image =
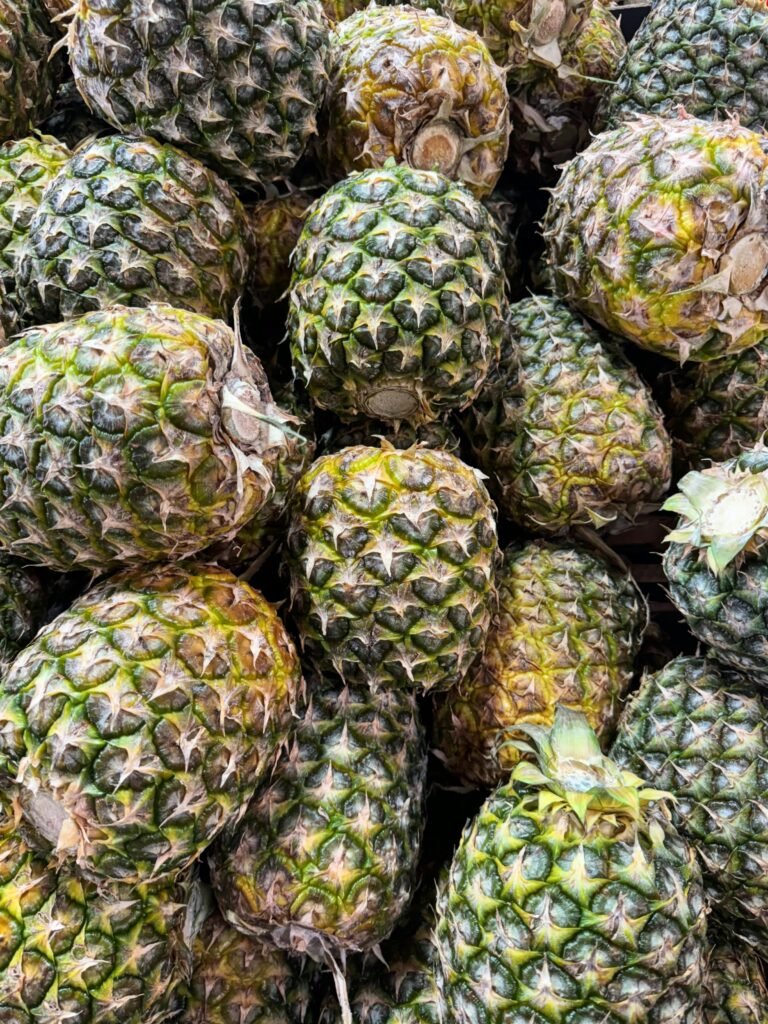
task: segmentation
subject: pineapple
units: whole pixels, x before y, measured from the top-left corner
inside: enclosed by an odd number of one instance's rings
[[[178,1024],[304,1024],[309,1019],[312,985],[315,979],[307,964],[293,961],[283,951],[232,929],[215,910],[206,920],[193,946],[193,962],[185,1011]]]
[[[142,309],[115,307],[73,321],[30,330],[0,352],[0,484],[5,503],[0,521],[0,547],[25,560],[65,572],[76,568],[105,569],[197,554],[214,541],[231,539],[270,499],[281,462],[294,441],[287,433],[293,420],[274,404],[262,367],[252,355],[247,358],[235,334],[222,323],[165,306]]]
[[[754,952],[739,948],[734,948],[731,942],[723,942],[712,946],[708,955],[703,984],[701,1024],[768,1024],[768,987],[763,976],[761,964]]]
[[[287,732],[301,694],[301,671],[293,645],[274,609],[259,594],[227,572],[211,566],[185,567],[181,565],[125,572],[93,588],[49,624],[15,660],[0,682],[0,777],[15,782],[25,816],[61,864],[74,862],[86,877],[137,883],[161,882],[188,868],[226,826],[237,822]]]
[[[414,696],[392,690],[373,694],[366,685],[347,686],[333,678],[310,680],[308,708],[269,780],[258,789],[240,828],[227,832],[212,854],[212,875],[217,899],[225,918],[239,930],[329,965],[343,961],[346,952],[372,949],[390,934],[411,898],[423,826],[426,779],[426,748]],[[344,989],[337,971],[340,994]]]
[[[57,139],[72,150],[85,141],[103,134],[114,134],[113,129],[100,119],[91,113],[77,89],[74,80],[70,78],[62,83],[56,94],[51,112],[41,126],[41,130]],[[70,0],[61,0],[66,4],[67,10],[71,9]]]
[[[321,0],[327,16],[334,23],[342,21],[358,11],[371,7],[372,0]],[[409,7],[421,10],[433,10],[440,11],[442,0],[411,0]],[[378,6],[398,6],[397,0],[376,0]]]
[[[176,144],[245,185],[287,177],[317,132],[316,115],[325,93],[329,27],[320,0],[220,0],[158,12],[150,0],[121,0],[109,6],[94,0],[77,0],[69,36],[70,61],[78,88],[95,114],[122,131],[139,132]]]
[[[508,103],[504,72],[493,61],[483,41],[474,33],[464,30],[446,18],[408,6],[372,7],[341,22],[331,38],[330,79],[328,102],[327,165],[336,175],[383,166],[390,158],[427,171],[436,170],[467,185],[479,198],[491,193],[501,175],[507,155],[509,130]]]
[[[215,317],[228,318],[245,285],[250,255],[250,234],[245,212],[234,191],[213,172],[174,148],[143,138],[116,135],[84,143],[49,183],[16,260],[17,288],[25,316],[36,322],[52,322],[115,304],[142,306],[162,302]]]
[[[364,445],[373,447],[385,444],[397,449],[404,450],[417,446],[443,451],[460,456],[460,441],[450,425],[439,421],[425,424],[414,424],[406,423],[396,424],[366,420],[360,420],[330,428],[322,437],[322,454],[337,453],[348,447]]]
[[[41,580],[35,572],[0,553],[0,673],[5,673],[14,658],[33,638],[45,619],[47,610],[46,591]]]
[[[765,295],[768,260],[768,157],[762,137],[732,122],[712,124],[689,117],[666,118],[643,116],[596,137],[590,147],[568,164],[553,193],[545,224],[549,259],[559,294],[582,313],[639,346],[678,361],[705,361],[730,355],[760,342],[768,332],[768,302]]]
[[[512,305],[500,362],[464,419],[464,426],[478,465],[490,478],[489,485],[504,515],[532,532],[554,533],[582,523],[600,527],[619,517],[631,518],[659,500],[669,486],[671,471],[671,444],[661,414],[632,364],[626,359],[615,340],[602,334],[557,299],[534,296]]]
[[[254,241],[254,251],[247,291],[260,307],[278,302],[288,290],[291,278],[290,263],[291,255],[299,239],[309,209],[313,201],[312,197],[300,191],[293,191],[286,194],[265,199],[245,207]]]
[[[679,657],[645,680],[639,692],[632,698],[623,715],[612,755],[621,765],[642,774],[652,785],[667,789],[677,798],[671,809],[678,830],[694,844],[704,871],[705,885],[719,926],[763,945],[768,937],[768,780],[765,767],[768,744],[768,704],[749,679],[706,658]]]
[[[446,689],[463,678],[483,647],[490,624],[494,573],[498,550],[493,506],[477,473],[451,454],[418,447],[402,451],[385,444],[380,448],[359,446],[321,457],[300,480],[287,540],[293,611],[304,650],[311,662],[332,669],[348,682],[365,683],[375,689],[402,688],[424,691]]]
[[[483,203],[491,216],[491,222],[499,246],[509,297],[520,298],[523,293],[523,261],[521,256],[519,235],[524,217],[527,211],[524,197],[516,190],[512,188],[496,189]]]
[[[625,120],[641,113],[676,115],[682,109],[704,120],[725,120],[734,116],[743,127],[761,132],[768,121],[768,60],[762,42],[768,32],[768,11],[763,0],[657,0],[631,41],[614,87],[607,95],[606,112],[611,121]]]
[[[20,834],[16,820],[5,810],[0,823],[0,1014],[7,1024],[70,1022],[74,1024],[162,1024],[179,1008],[178,988],[189,968],[189,954],[184,941],[189,887],[148,888],[144,885],[98,887],[82,879],[66,864],[58,873]]]
[[[564,544],[534,541],[508,548],[496,580],[500,603],[487,640],[484,657],[475,671],[436,702],[435,743],[449,770],[470,785],[491,786],[505,782],[521,755],[511,740],[522,738],[518,726],[551,726],[558,704],[582,711],[600,737],[610,733],[617,716],[620,701],[629,684],[647,620],[645,603],[631,577],[593,551]]]
[[[437,938],[442,980],[452,1024],[507,1024],[512,1021],[644,1024],[699,1024],[698,1003],[706,925],[701,879],[693,852],[669,824],[660,793],[605,758],[583,715],[559,707],[552,731],[532,730],[539,745],[539,765],[519,763],[509,784],[494,792],[465,831],[451,867],[447,890],[438,902]]]
[[[29,231],[31,222],[38,209],[45,189],[72,155],[67,147],[54,138],[47,136],[31,136],[0,145],[0,275],[11,310],[10,332],[14,332],[19,325],[19,299],[15,296],[16,282],[16,259]]]
[[[294,254],[288,330],[296,375],[303,378],[315,403],[347,420],[359,416],[415,423],[433,420],[455,408],[464,408],[474,400],[498,355],[507,307],[500,253],[488,212],[467,190],[439,174],[390,165],[382,169],[364,171],[335,186],[313,207]]]
[[[55,56],[53,49],[58,33],[52,26],[40,0],[0,0],[0,143],[25,136],[46,117],[51,108],[62,59]]]
[[[732,460],[684,476],[678,485],[680,492],[668,500],[663,508],[679,514],[678,526],[666,538],[669,545],[664,558],[664,569],[668,580],[670,597],[687,621],[693,634],[710,648],[715,658],[748,674],[754,683],[768,683],[768,589],[765,584],[768,566],[768,450],[761,444]]]

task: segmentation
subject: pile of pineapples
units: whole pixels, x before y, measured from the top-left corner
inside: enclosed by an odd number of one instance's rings
[[[624,13],[595,0],[235,0],[0,0],[0,1024],[768,1024],[768,568],[768,9],[761,0],[657,0],[628,44]]]

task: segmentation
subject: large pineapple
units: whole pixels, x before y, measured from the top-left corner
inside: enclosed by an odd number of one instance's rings
[[[129,571],[93,588],[44,628],[4,675],[0,684],[0,775],[16,782],[25,815],[61,863],[75,862],[87,877],[135,882],[164,880],[187,868],[226,826],[237,822],[290,726],[301,692],[301,672],[293,645],[275,610],[258,593],[227,572],[211,566],[182,566]]]
[[[334,678],[317,679],[310,685],[308,706],[271,777],[258,790],[239,829],[227,833],[213,854],[212,868],[215,891],[224,916],[241,931],[268,939],[282,948],[302,952],[327,965],[342,960],[347,951],[372,949],[391,933],[410,900],[423,827],[426,778],[426,748],[414,696],[394,690],[373,694],[365,684],[346,686]]]
[[[263,370],[254,356],[247,358],[234,333],[225,324],[163,305],[143,310],[116,306],[73,321],[30,330],[0,352],[0,485],[4,502],[0,525],[0,547],[28,561],[62,571],[86,567],[100,572],[110,567],[194,555],[216,540],[229,540],[270,500],[279,463],[294,440],[288,433],[293,421],[274,404]]]
[[[439,174],[390,165],[382,169],[364,171],[333,187],[312,209],[293,257],[293,276],[288,326],[296,374],[303,376],[314,403],[349,419],[360,413],[378,419],[417,421],[434,419],[453,408],[464,408],[474,400],[498,355],[507,310],[501,257],[488,212],[467,190]]]
[[[306,962],[290,959],[284,952],[268,944],[241,933],[229,926],[215,910],[207,919],[194,943],[192,968],[185,1011],[180,1018],[180,1024],[306,1024],[311,1004],[312,983],[316,981]]]
[[[688,117],[664,118],[644,116],[596,137],[590,147],[568,164],[553,194],[545,222],[549,259],[559,294],[588,317],[640,346],[679,361],[703,361],[731,354],[760,342],[768,332],[768,302],[765,297],[768,262],[768,157],[762,137],[732,122],[713,124]]]
[[[600,737],[610,733],[617,716],[620,701],[630,681],[648,615],[643,600],[631,577],[595,552],[565,544],[533,541],[509,548],[496,578],[499,606],[490,631],[482,661],[466,679],[438,700],[435,721],[435,742],[449,770],[471,785],[494,785],[505,781],[521,755],[512,740],[522,738],[518,726],[551,726],[558,704],[583,712]]]
[[[328,105],[327,162],[334,175],[383,166],[390,157],[423,170],[436,170],[467,185],[478,196],[490,195],[502,172],[507,154],[509,130],[508,105],[504,71],[494,63],[482,39],[443,17],[407,6],[381,7],[373,6],[343,21],[331,37],[331,60]]]
[[[480,467],[490,477],[490,487],[506,517],[534,532],[556,532],[577,524],[603,525],[618,517],[631,517],[657,502],[668,488],[671,472],[671,444],[660,412],[638,374],[613,338],[605,336],[558,300],[535,295],[512,306],[499,366],[489,377],[479,397],[465,415],[464,428]]]
[[[606,111],[612,121],[623,120],[643,112],[675,116],[682,109],[699,118],[725,120],[735,116],[743,127],[761,131],[768,122],[768,56],[763,41],[768,31],[768,11],[762,0],[657,0],[632,39],[614,88],[607,93]]]
[[[13,332],[18,326],[18,300],[15,295],[16,283],[16,260],[23,242],[27,238],[31,222],[39,207],[44,190],[71,156],[67,147],[52,137],[40,136],[29,136],[0,146],[0,274],[7,298],[10,300],[13,318],[10,328]]]
[[[374,688],[445,689],[461,680],[482,650],[491,620],[494,570],[498,552],[493,506],[477,473],[452,454],[418,447],[404,451],[383,447],[353,447],[318,459],[300,481],[287,542],[290,562],[293,611],[305,651],[311,661],[333,668],[344,680],[368,684]]]
[[[768,475],[768,449],[760,445],[730,461],[687,474],[679,483],[679,493],[667,501],[664,507],[680,515],[676,529],[668,535],[664,565],[671,599],[685,617],[694,635],[708,646],[716,658],[747,673],[754,683],[768,683]]]
[[[708,956],[703,981],[701,1024],[768,1024],[768,987],[762,973],[763,968],[755,953],[739,947],[734,948],[731,941],[722,941],[711,947]]]
[[[643,774],[650,784],[670,791],[677,798],[672,807],[676,827],[694,844],[703,867],[706,885],[721,926],[764,944],[768,935],[768,758],[768,705],[751,680],[706,658],[680,657],[666,665],[661,671],[647,678],[624,712],[612,756],[629,769]]]
[[[0,0],[0,142],[25,136],[46,117],[52,105],[61,62],[52,52],[58,33],[52,26],[40,0]]]
[[[3,811],[0,834],[0,1017],[8,1024],[51,1024],[68,1021],[74,1024],[157,1024],[167,1021],[180,1004],[176,993],[188,970],[189,955],[184,942],[187,893],[183,887],[154,888],[120,885],[98,887],[81,879],[67,863],[58,874],[48,862],[25,842],[13,818]]]
[[[559,708],[552,731],[538,731],[539,766],[521,762],[509,784],[493,793],[465,832],[451,867],[447,890],[439,901],[437,933],[443,983],[452,1024],[507,1024],[514,1019],[545,1024],[615,1022],[622,1024],[699,1024],[698,1004],[706,923],[700,876],[693,852],[668,822],[658,793],[602,755],[596,738],[582,715]]]
[[[47,595],[42,582],[35,572],[0,553],[0,673],[5,672],[13,658],[32,640],[45,618],[47,610]]]
[[[139,307],[158,301],[212,316],[228,318],[245,285],[250,255],[250,234],[245,212],[233,189],[202,164],[170,146],[145,138],[116,135],[84,143],[49,183],[17,258],[18,291],[26,314],[37,322],[52,322],[118,303]]]
[[[228,176],[250,183],[288,176],[317,130],[316,115],[325,93],[329,27],[319,0],[213,0],[204,4],[171,3],[158,14],[151,0],[77,0],[69,38],[70,61],[79,90],[96,113],[118,129],[145,133],[184,147]]]

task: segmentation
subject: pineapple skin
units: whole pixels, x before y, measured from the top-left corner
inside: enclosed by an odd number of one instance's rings
[[[642,113],[674,115],[682,108],[691,115],[706,120],[726,120],[733,116],[745,128],[762,131],[768,119],[768,51],[765,40],[768,29],[768,12],[761,0],[658,0],[634,35],[613,87],[606,95],[606,114],[613,124]]]
[[[303,379],[315,404],[348,420],[360,415],[415,423],[434,420],[454,408],[464,408],[474,400],[498,355],[507,307],[501,255],[488,212],[468,191],[439,174],[389,166],[359,173],[336,185],[312,209],[294,254],[288,329],[295,374]]]
[[[191,6],[170,2],[160,19],[149,0],[119,0],[115,3],[79,0],[69,33],[70,60],[77,86],[93,111],[117,129],[155,136],[181,147],[245,186],[288,176],[317,132],[317,111],[325,96],[329,27],[319,0],[238,0]]]
[[[497,184],[507,157],[509,130],[508,103],[504,71],[494,63],[483,41],[445,17],[406,6],[374,7],[358,12],[340,24],[331,38],[330,82],[328,102],[327,165],[335,175],[384,166],[389,158],[428,171],[437,170],[465,184],[479,198],[489,195]]]
[[[768,156],[760,136],[731,122],[714,124],[687,117],[672,119],[644,115],[598,137],[566,167],[553,195],[543,226],[558,295],[590,319],[639,346],[677,361],[705,361],[730,355],[760,342],[768,332],[768,305],[765,298],[765,264],[768,259]]]
[[[768,933],[768,817],[765,812],[768,777],[765,766],[768,737],[768,707],[750,680],[710,659],[680,656],[646,679],[625,708],[611,756],[621,765],[643,776],[651,786],[670,792],[677,798],[671,809],[676,827],[695,847],[703,869],[708,898],[712,902],[714,922],[725,931],[763,944]]]
[[[286,195],[266,199],[245,207],[254,243],[254,255],[252,260],[248,288],[249,293],[259,306],[266,306],[278,302],[288,290],[291,278],[290,262],[292,253],[298,241],[309,210],[314,198],[302,192],[291,192]]]
[[[710,949],[703,981],[702,1008],[702,1024],[768,1024],[768,987],[764,979],[761,964],[754,951],[727,941],[722,941]]]
[[[177,876],[194,862],[226,825],[239,820],[260,778],[268,771],[302,696],[301,671],[293,644],[273,607],[248,585],[214,566],[185,567],[180,565],[123,573],[93,588],[49,624],[16,659],[0,685],[0,774],[16,783],[24,814],[61,863],[73,860],[84,876],[98,880],[153,883]]]
[[[211,856],[213,886],[224,917],[240,931],[265,938],[284,949],[305,953],[320,962],[343,959],[345,952],[371,949],[391,933],[412,896],[423,826],[426,779],[426,746],[415,700],[410,694],[393,691],[372,693],[366,685],[346,686],[335,678],[309,680],[309,705],[269,779],[257,791],[239,828],[227,831]]]
[[[321,0],[327,17],[335,24],[348,18],[357,12],[368,8],[372,0]],[[432,10],[439,13],[441,9],[441,0],[412,0],[407,6],[420,10]],[[378,6],[403,6],[396,0],[376,0]]]
[[[48,185],[16,260],[17,288],[25,316],[32,322],[50,323],[116,304],[144,307],[155,301],[227,320],[245,285],[250,259],[251,238],[244,208],[232,188],[197,160],[176,149],[147,138],[114,135],[83,144]]]
[[[557,299],[535,296],[512,305],[500,361],[462,422],[477,464],[489,478],[489,486],[502,512],[515,523],[535,533],[557,533],[580,523],[600,527],[616,517],[632,518],[646,507],[653,507],[668,488],[671,476],[671,443],[664,426],[662,415],[638,374],[613,338],[607,337]]]
[[[0,672],[5,672],[16,655],[31,642],[45,619],[47,610],[47,595],[42,583],[35,571],[0,554]]]
[[[479,665],[463,682],[435,701],[435,745],[449,770],[470,786],[494,786],[505,781],[522,754],[509,740],[526,738],[515,726],[552,726],[557,704],[583,711],[599,737],[609,736],[620,709],[620,702],[629,684],[647,620],[645,602],[628,574],[619,570],[596,553],[583,548],[538,540],[508,548],[496,579],[499,605]]]
[[[274,404],[265,376],[255,357],[240,365],[236,336],[225,324],[162,305],[144,310],[116,307],[61,324],[32,329],[0,352],[0,431],[13,442],[0,457],[0,479],[6,510],[0,521],[0,545],[19,558],[60,571],[88,568],[101,572],[112,567],[195,555],[214,541],[230,539],[270,498],[276,464],[289,444],[283,431],[258,419],[244,423],[229,410],[230,393],[256,415],[264,414],[277,424],[288,419]]]
[[[62,62],[61,57],[51,53],[58,34],[50,23],[44,8],[38,0],[0,0],[0,143],[25,136],[45,118],[51,109]]]
[[[417,448],[405,451],[359,446],[319,458],[300,481],[287,540],[293,616],[309,663],[335,671],[345,680],[379,689],[442,690],[460,681],[483,649],[495,600],[493,577],[498,555],[494,508],[477,472],[446,452]]]

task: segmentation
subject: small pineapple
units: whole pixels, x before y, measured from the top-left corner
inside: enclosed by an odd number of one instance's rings
[[[303,647],[311,662],[333,669],[346,681],[366,684],[376,689],[396,688],[426,691],[446,689],[463,678],[483,648],[490,623],[493,598],[493,575],[498,554],[494,508],[477,473],[451,454],[418,447],[402,451],[385,444],[381,448],[358,446],[319,458],[300,481],[287,540],[293,610]]]
[[[108,7],[93,0],[77,0],[69,36],[70,61],[77,86],[93,111],[119,130],[155,136],[186,149],[227,176],[249,185],[288,176],[317,132],[317,112],[325,94],[329,27],[319,0],[219,0],[157,12],[151,0],[119,0]]]
[[[622,766],[641,774],[652,785],[668,790],[676,798],[671,810],[677,829],[694,845],[703,868],[707,892],[720,927],[764,945],[768,935],[768,779],[766,772],[768,745],[768,705],[751,680],[706,658],[680,656],[646,679],[630,701],[622,717],[612,755]]]
[[[290,263],[291,255],[298,241],[313,198],[305,192],[293,191],[286,194],[265,199],[245,207],[253,238],[254,251],[248,283],[248,292],[258,305],[263,307],[279,301],[287,293],[291,278]]]
[[[732,941],[724,941],[712,945],[709,951],[703,981],[703,990],[701,1004],[701,1024],[768,1024],[768,987],[763,975],[763,967],[754,951],[734,945]]]
[[[713,124],[685,116],[670,118],[643,116],[596,137],[588,148],[567,165],[553,193],[544,226],[557,292],[583,314],[639,346],[678,361],[705,361],[730,355],[760,342],[768,333],[768,302],[765,295],[768,264],[768,157],[762,137],[732,122]]]
[[[533,541],[509,548],[496,578],[499,606],[490,631],[482,661],[464,681],[436,700],[435,743],[449,770],[470,785],[489,786],[504,783],[522,754],[512,741],[523,737],[519,727],[552,725],[557,705],[582,711],[600,738],[610,734],[619,710],[619,704],[629,684],[648,615],[642,596],[628,573],[617,568],[595,552],[570,545]]]
[[[555,533],[581,523],[600,527],[619,517],[631,518],[659,500],[670,484],[672,451],[662,415],[639,376],[614,339],[603,334],[558,300],[536,295],[512,305],[499,366],[489,377],[482,392],[463,418],[465,432],[502,512],[516,523],[533,532]]]
[[[0,142],[24,137],[46,117],[51,108],[62,60],[52,52],[58,33],[52,26],[41,0],[0,0]]]
[[[73,861],[87,878],[135,882],[163,882],[189,867],[223,829],[239,820],[259,780],[268,772],[301,697],[301,671],[293,645],[275,610],[255,591],[227,572],[211,566],[186,567],[179,565],[122,573],[93,588],[43,629],[13,663],[0,682],[0,777],[15,783],[26,818],[62,864]]]
[[[479,198],[490,194],[500,177],[507,155],[509,130],[508,101],[503,70],[496,65],[481,39],[442,16],[407,6],[372,6],[342,21],[331,38],[330,81],[328,101],[327,164],[334,175],[383,166],[390,158],[427,171],[436,170],[467,185]]]
[[[232,189],[204,165],[176,149],[147,138],[115,135],[84,143],[50,181],[16,259],[17,287],[25,315],[35,322],[50,323],[118,303],[138,307],[159,301],[214,317],[228,318],[246,283],[250,253],[250,236],[245,210]]]
[[[466,189],[441,175],[391,164],[382,169],[364,171],[331,188],[312,209],[294,254],[288,330],[296,375],[303,377],[313,402],[347,420],[359,416],[415,423],[437,419],[452,409],[471,405],[498,356],[507,307],[500,252],[488,212]]]

